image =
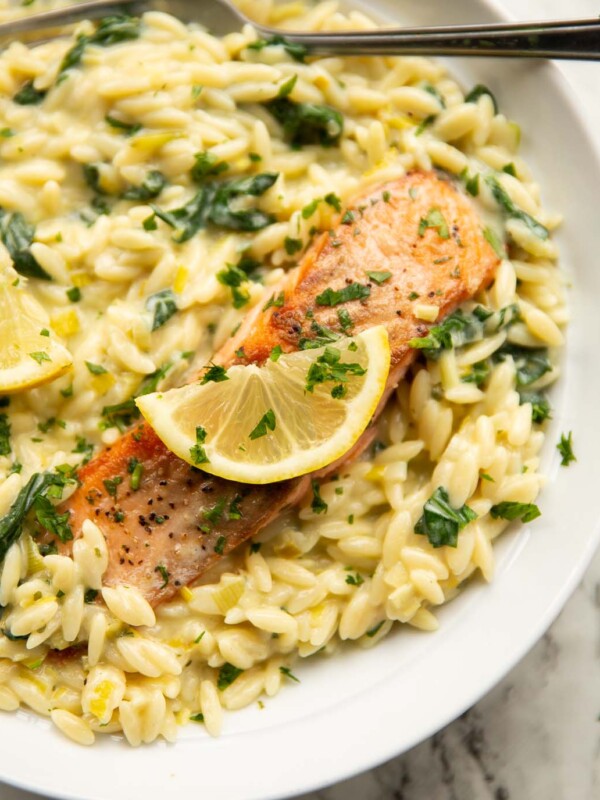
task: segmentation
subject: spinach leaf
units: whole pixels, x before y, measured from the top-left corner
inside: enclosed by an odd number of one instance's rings
[[[51,276],[39,265],[29,249],[32,243],[35,232],[35,228],[27,222],[21,213],[17,212],[10,214],[0,208],[0,238],[9,252],[15,268],[17,272],[26,277],[51,280]]]
[[[146,310],[153,314],[153,321],[151,330],[154,331],[166,324],[177,311],[178,309],[175,296],[171,289],[165,289],[154,294],[148,297],[145,304]]]
[[[39,90],[34,87],[32,79],[24,84],[21,88],[13,97],[13,102],[22,105],[36,105],[41,103],[47,94],[47,90]]]
[[[424,350],[427,357],[431,359],[439,358],[443,350],[459,347],[469,342],[475,341],[483,337],[484,327],[484,321],[473,314],[466,314],[459,308],[457,311],[450,315],[439,325],[432,327],[426,337],[410,339],[409,343],[410,347]]]
[[[493,519],[501,518],[507,520],[512,521],[519,518],[525,523],[532,521],[542,515],[537,505],[529,503],[522,503],[514,501],[504,501],[491,507],[490,512]]]
[[[448,493],[444,487],[438,487],[426,503],[423,510],[423,514],[416,524],[414,530],[418,534],[425,535],[434,548],[445,546],[457,547],[458,534],[468,523],[477,518],[477,514],[466,505],[456,509],[450,505]]]
[[[199,182],[208,176],[215,176],[228,169],[228,165],[225,161],[220,161],[217,156],[208,151],[203,151],[195,154],[194,158],[196,162],[192,168],[190,173],[193,180]]]
[[[535,219],[515,205],[508,194],[493,175],[486,176],[486,182],[490,188],[496,201],[506,213],[510,217],[522,221],[529,229],[533,233],[539,238],[543,240],[547,239],[549,235],[548,229]]]
[[[247,46],[247,49],[252,50],[259,51],[268,46],[282,46],[285,51],[297,62],[304,63],[308,51],[304,45],[288,41],[286,38],[280,35],[276,35],[265,39],[259,39]]]
[[[0,562],[2,562],[10,546],[18,539],[21,534],[26,516],[38,502],[37,508],[43,508],[40,504],[49,496],[60,498],[65,484],[73,479],[65,472],[51,473],[47,472],[34,474],[20,492],[6,515],[0,519]],[[66,520],[62,520],[61,529],[64,534]]]
[[[257,231],[273,223],[274,217],[256,208],[248,208],[235,211],[231,206],[232,201],[243,196],[260,196],[274,184],[278,177],[278,173],[263,173],[255,176],[227,181],[206,183],[195,196],[182,207],[171,211],[164,211],[151,203],[151,208],[158,217],[176,230],[174,240],[180,243],[187,241],[199,230],[211,223],[217,226],[232,230],[247,231]]]
[[[150,170],[147,174],[142,184],[138,186],[133,186],[122,193],[121,198],[127,200],[146,201],[157,197],[162,191],[166,184],[166,179],[160,171],[156,170]]]
[[[532,409],[532,421],[539,424],[546,420],[551,418],[551,406],[549,401],[544,392],[538,391],[533,391],[519,390],[520,404],[531,403]]]
[[[342,114],[331,106],[306,103],[296,103],[284,97],[270,101],[265,105],[268,110],[282,127],[285,138],[294,146],[299,147],[306,144],[319,144],[326,148],[337,144],[344,130],[344,119]]]
[[[465,102],[470,103],[477,103],[478,99],[483,95],[487,95],[491,98],[493,105],[495,115],[498,113],[499,109],[496,99],[494,95],[489,88],[482,84],[476,84],[465,97]]]
[[[105,47],[138,38],[140,34],[140,20],[124,14],[108,16],[101,20],[95,32],[91,35],[81,34],[77,37],[76,43],[64,56],[58,71],[59,79],[68,70],[80,64],[86,47],[90,44],[94,44]]]
[[[11,454],[11,445],[10,441],[11,427],[7,414],[3,413],[0,416],[0,456],[6,456]]]
[[[138,132],[143,126],[139,123],[127,123],[109,114],[106,114],[105,119],[106,123],[117,130],[122,130],[125,136],[131,136]]]
[[[551,370],[552,366],[549,360],[547,348],[527,348],[509,343],[505,343],[493,356],[494,361],[504,361],[508,356],[512,356],[516,369],[516,381],[517,387],[525,387],[535,382],[543,375]]]

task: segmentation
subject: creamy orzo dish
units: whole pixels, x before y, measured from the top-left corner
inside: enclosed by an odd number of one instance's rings
[[[550,404],[544,390],[558,377],[555,356],[568,315],[552,232],[560,218],[542,208],[539,187],[519,151],[520,132],[486,87],[462,87],[437,63],[421,57],[309,58],[292,46],[261,41],[250,27],[220,39],[156,11],[138,19],[116,18],[80,25],[74,34],[32,48],[15,41],[0,57],[0,270],[34,297],[45,311],[47,329],[72,353],[73,370],[46,385],[4,397],[0,411],[0,515],[6,515],[33,474],[56,473],[57,490],[37,509],[59,539],[67,537],[65,521],[52,516],[53,497],[73,490],[70,470],[115,442],[136,416],[135,394],[182,383],[188,371],[206,364],[263,296],[296,263],[317,231],[327,230],[349,197],[414,170],[439,170],[452,178],[477,206],[486,237],[501,259],[493,285],[430,330],[423,352],[378,419],[376,440],[359,460],[341,468],[297,509],[273,522],[202,578],[154,610],[133,588],[102,586],[108,558],[100,520],[87,520],[70,557],[34,535],[41,518],[26,517],[22,535],[5,551],[0,576],[0,708],[9,711],[25,706],[50,717],[65,734],[86,745],[99,733],[122,732],[132,745],[176,737],[178,727],[192,720],[217,736],[226,712],[259,702],[302,679],[301,659],[328,657],[349,641],[371,648],[399,622],[430,632],[437,628],[435,612],[475,572],[490,580],[494,569],[493,541],[514,519],[533,520],[543,478],[538,469]],[[270,0],[248,3],[252,17],[295,29],[369,28],[372,22],[356,10],[345,15],[335,2],[276,5]],[[200,225],[192,203],[204,181],[258,180],[251,198]],[[302,103],[321,107],[316,119],[289,116]],[[425,225],[442,231],[443,220],[430,218]],[[171,211],[183,208],[175,234]]]

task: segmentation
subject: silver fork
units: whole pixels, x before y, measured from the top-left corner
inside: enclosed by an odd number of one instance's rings
[[[186,22],[198,23],[216,35],[223,35],[238,29],[245,24],[252,24],[260,36],[267,39],[283,35],[288,41],[306,48],[308,54],[328,55],[345,54],[359,55],[392,54],[519,57],[589,60],[600,60],[600,22],[597,18],[561,21],[398,28],[387,28],[375,31],[320,33],[285,32],[253,22],[232,5],[230,0],[118,0],[92,0],[67,7],[32,15],[0,25],[0,44],[6,44],[24,34],[38,32],[48,38],[48,31],[86,19],[94,19],[118,13],[138,14],[151,9],[166,11]]]

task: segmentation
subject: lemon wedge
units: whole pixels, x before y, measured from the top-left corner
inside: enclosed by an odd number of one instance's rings
[[[28,292],[13,283],[8,275],[0,276],[0,394],[23,391],[53,380],[66,372],[73,362],[69,351],[52,337],[48,325],[47,317],[42,307]]]
[[[352,448],[369,423],[385,388],[390,365],[390,350],[386,329],[380,325],[351,338],[343,338],[327,346],[281,355],[274,351],[264,366],[234,366],[226,370],[212,366],[199,382],[165,392],[149,394],[138,398],[136,402],[144,417],[169,449],[182,459],[214,475],[244,483],[263,484],[291,478],[318,470],[336,461]]]

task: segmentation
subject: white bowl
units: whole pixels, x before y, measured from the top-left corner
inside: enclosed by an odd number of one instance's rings
[[[491,60],[453,60],[451,67],[467,86],[481,82],[493,88],[502,110],[523,125],[523,152],[541,184],[546,207],[562,211],[567,221],[559,238],[564,268],[573,275],[574,287],[570,295],[572,317],[563,377],[553,395],[554,415],[546,444],[544,470],[550,479],[539,500],[544,516],[527,528],[516,527],[496,544],[497,574],[491,586],[475,580],[458,598],[439,612],[441,629],[433,635],[400,628],[369,652],[348,647],[336,657],[299,665],[300,684],[287,687],[261,711],[254,707],[230,716],[222,738],[211,740],[200,726],[187,726],[176,745],[160,743],[134,750],[116,739],[106,738],[90,749],[78,748],[52,729],[49,722],[26,712],[0,716],[0,780],[56,797],[89,800],[162,800],[191,792],[215,800],[267,800],[301,793],[347,777],[401,753],[442,727],[479,699],[508,672],[549,626],[578,582],[600,538],[599,514],[596,502],[600,429],[595,417],[600,389],[595,347],[600,341],[600,271],[597,267],[599,159],[568,88],[555,68],[549,63]],[[493,21],[507,16],[483,0],[428,0],[427,4],[414,0],[371,0],[354,4],[384,18],[423,23]],[[562,431],[572,430],[578,463],[562,469],[554,445]]]

